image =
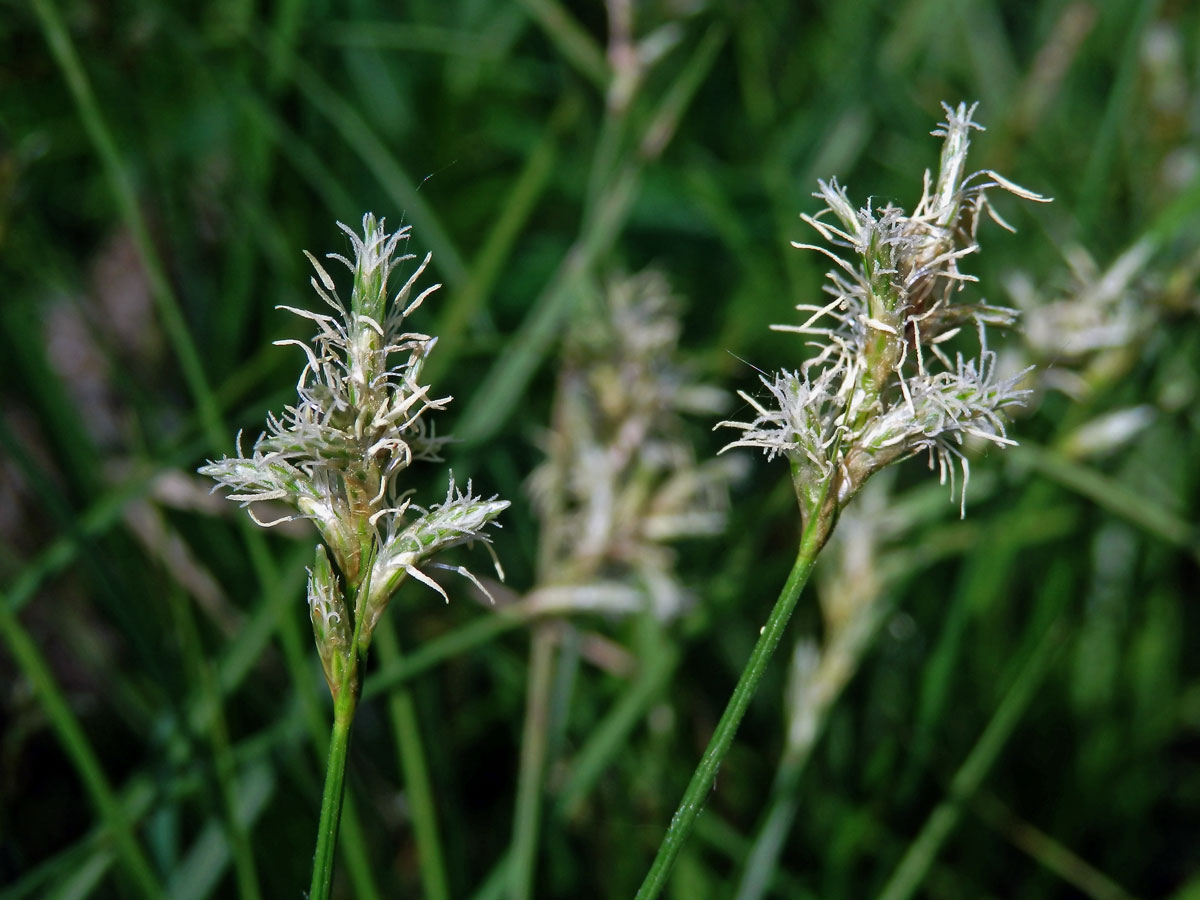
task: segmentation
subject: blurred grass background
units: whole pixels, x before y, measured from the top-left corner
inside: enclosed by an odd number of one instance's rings
[[[967,518],[917,461],[896,473],[887,529],[869,560],[887,610],[794,792],[798,812],[769,881],[773,897],[1200,897],[1200,618],[1197,607],[1200,344],[1200,7],[1181,0],[663,2],[560,5],[556,0],[317,4],[6,1],[0,5],[0,323],[5,371],[0,429],[0,897],[243,896],[249,870],[267,897],[299,897],[311,864],[329,707],[301,598],[313,537],[304,530],[259,532],[193,472],[293,394],[297,355],[269,344],[306,331],[275,304],[312,305],[302,250],[344,250],[334,220],[356,223],[365,209],[414,226],[413,250],[432,250],[439,291],[415,324],[441,337],[429,371],[436,389],[458,398],[438,424],[459,436],[446,465],[514,501],[496,545],[516,594],[531,586],[538,537],[525,486],[549,412],[559,339],[575,305],[610,273],[658,265],[686,300],[683,346],[699,377],[753,392],[755,369],[797,365],[798,339],[766,330],[820,290],[824,259],[795,250],[817,177],[837,176],[859,201],[916,203],[922,169],[936,164],[939,101],[980,100],[974,162],[1057,199],[1048,207],[997,201],[1018,234],[983,225],[984,254],[969,261],[989,301],[1043,310],[1044,340],[1002,343],[1014,365],[1035,360],[1050,377],[1012,433],[1023,447],[976,460]],[[790,564],[798,528],[783,466],[756,460],[736,491],[727,535],[683,546],[678,567],[700,603],[666,631],[592,616],[575,623],[628,649],[633,666],[606,672],[572,652],[561,656],[535,897],[620,897],[633,894]],[[496,868],[510,846],[529,631],[482,606],[407,587],[389,613],[409,654],[406,671],[423,721],[453,897],[501,896]],[[338,880],[344,897],[420,895],[408,809],[382,693],[369,682],[350,751],[350,800]],[[731,897],[782,751],[786,661],[780,654],[671,883],[676,898]],[[820,632],[815,584],[792,627],[797,637]],[[698,420],[693,436],[702,459],[722,443]],[[446,473],[431,469],[421,493],[434,499]]]

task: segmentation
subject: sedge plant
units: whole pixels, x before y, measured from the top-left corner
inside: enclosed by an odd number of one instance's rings
[[[974,105],[945,108],[946,120],[932,134],[943,139],[938,174],[926,171],[920,199],[911,214],[896,205],[855,207],[837,181],[820,182],[816,195],[826,206],[814,216],[801,216],[825,242],[821,245],[794,243],[796,249],[817,251],[832,259],[824,302],[798,304],[802,322],[771,327],[803,336],[813,352],[796,367],[762,377],[766,400],[739,392],[755,416],[750,420],[719,423],[742,433],[724,449],[751,447],[787,461],[800,514],[801,534],[794,564],[638,892],[639,900],[657,897],[665,886],[672,864],[688,836],[820,552],[831,535],[841,513],[873,474],[893,463],[924,452],[952,491],[960,468],[963,513],[969,468],[965,452],[968,439],[1000,447],[1014,444],[1005,431],[1005,413],[1029,394],[1022,384],[1026,372],[1003,376],[987,343],[987,326],[1012,326],[1016,312],[982,302],[964,303],[958,296],[975,278],[959,268],[960,261],[978,251],[977,229],[984,214],[1011,230],[989,204],[988,192],[997,188],[1027,200],[1046,200],[990,170],[969,173],[966,163],[972,132],[982,128],[973,121]],[[949,342],[973,332],[978,344],[974,355],[948,354]]]
[[[348,305],[338,295],[334,280],[317,258],[305,253],[313,267],[312,286],[331,312],[282,307],[316,324],[317,332],[311,341],[282,340],[275,343],[301,347],[306,360],[297,383],[298,400],[280,415],[271,414],[250,455],[244,455],[239,434],[236,456],[210,462],[199,470],[233,491],[228,498],[245,504],[257,523],[267,526],[298,518],[312,519],[320,535],[308,581],[308,603],[315,641],[335,707],[310,894],[313,900],[329,897],[351,726],[361,691],[363,669],[376,625],[398,588],[409,576],[449,599],[444,589],[427,573],[430,567],[451,569],[488,593],[468,569],[434,561],[443,550],[471,541],[487,542],[486,527],[493,524],[509,502],[457,488],[452,475],[444,500],[426,508],[417,505],[401,477],[414,462],[436,460],[449,437],[436,435],[425,414],[445,408],[451,397],[433,397],[421,380],[422,367],[437,342],[433,336],[407,330],[406,320],[439,285],[413,293],[432,256],[427,254],[393,295],[388,283],[394,269],[416,258],[399,252],[411,236],[408,226],[388,234],[383,220],[366,214],[360,235],[339,222],[353,249],[353,258],[328,253],[352,272],[353,285]],[[251,504],[284,503],[292,510],[266,523],[258,518]]]

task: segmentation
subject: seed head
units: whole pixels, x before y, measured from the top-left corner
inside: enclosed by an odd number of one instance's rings
[[[310,604],[318,643],[325,661],[327,647],[340,646],[342,631],[355,632],[341,595],[347,589],[355,594],[354,623],[368,606],[374,615],[359,626],[363,648],[402,571],[433,584],[417,567],[448,546],[479,538],[508,503],[494,497],[488,500],[450,488],[446,502],[426,510],[411,503],[397,479],[413,462],[435,460],[448,438],[436,434],[426,414],[446,407],[451,397],[434,397],[420,379],[423,366],[437,339],[407,327],[407,319],[439,285],[416,291],[417,282],[431,260],[427,254],[393,295],[388,283],[396,269],[417,257],[399,253],[411,234],[408,226],[388,234],[384,221],[364,215],[361,235],[338,222],[350,240],[354,259],[328,253],[352,272],[353,284],[349,304],[338,295],[335,281],[319,260],[306,253],[315,271],[310,283],[329,311],[321,313],[288,306],[281,307],[316,324],[316,334],[307,342],[288,339],[275,343],[300,347],[304,355],[295,403],[272,415],[249,456],[244,455],[239,437],[236,456],[210,462],[199,470],[232,490],[230,498],[246,505],[265,500],[283,501],[296,509],[295,517],[312,519],[329,549],[342,580],[338,580],[320,548],[310,584]],[[358,589],[369,582],[369,598]]]
[[[1028,200],[1046,200],[989,170],[965,174],[971,133],[982,128],[972,120],[975,107],[944,105],[946,120],[933,134],[944,139],[937,179],[926,171],[921,198],[911,214],[896,206],[855,208],[837,181],[820,182],[816,195],[826,206],[814,216],[801,216],[825,240],[825,245],[793,244],[826,255],[834,262],[825,290],[832,300],[795,307],[804,315],[801,323],[776,325],[772,329],[806,335],[816,352],[798,368],[763,379],[771,399],[762,404],[743,392],[742,396],[757,414],[750,422],[720,422],[743,433],[727,447],[749,446],[788,456],[806,521],[826,479],[831,481],[829,514],[835,515],[871,474],[891,462],[924,450],[936,461],[943,477],[953,478],[951,463],[961,462],[965,483],[969,468],[959,448],[969,434],[999,445],[1010,444],[1000,412],[1027,396],[1020,386],[1024,373],[1008,379],[997,377],[995,355],[987,349],[986,326],[1013,324],[1015,311],[982,303],[966,304],[956,301],[965,285],[977,279],[958,268],[961,260],[979,250],[975,232],[983,212],[1008,229],[989,204],[988,191],[995,187]],[[950,357],[943,346],[964,331],[978,334],[978,358]]]

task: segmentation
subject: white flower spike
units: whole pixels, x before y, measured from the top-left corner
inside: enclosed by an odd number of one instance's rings
[[[968,462],[960,449],[968,435],[1003,447],[1014,443],[1005,433],[1003,410],[1024,400],[1029,392],[1021,387],[1025,372],[1010,378],[997,377],[995,355],[987,347],[985,326],[1013,324],[1016,311],[987,305],[956,303],[956,297],[974,277],[959,270],[960,260],[978,251],[976,232],[982,211],[1007,228],[990,206],[987,191],[998,188],[1030,201],[1047,200],[988,170],[965,175],[971,131],[983,129],[973,121],[974,105],[944,106],[947,120],[932,133],[944,139],[938,178],[925,172],[922,195],[911,215],[896,206],[853,208],[845,189],[835,181],[819,182],[817,196],[827,207],[813,216],[801,216],[829,246],[793,244],[825,254],[836,266],[827,274],[830,302],[797,305],[803,321],[771,328],[807,336],[818,351],[795,371],[783,371],[763,380],[771,399],[765,404],[741,394],[757,415],[749,422],[721,422],[743,433],[725,448],[754,447],[788,458],[806,525],[815,515],[830,523],[871,474],[890,463],[924,450],[953,488],[955,462],[963,469],[964,510]],[[950,359],[943,345],[971,326],[979,337],[979,357]]]
[[[509,502],[456,491],[452,479],[446,501],[427,510],[414,505],[397,479],[413,462],[435,460],[448,438],[436,435],[426,414],[445,408],[452,398],[434,396],[420,380],[423,365],[437,339],[406,328],[406,320],[439,285],[412,294],[431,257],[427,254],[394,295],[389,293],[388,279],[396,268],[416,257],[398,253],[410,236],[409,226],[389,234],[384,222],[367,213],[363,218],[361,235],[339,222],[354,248],[353,259],[329,253],[352,272],[354,281],[349,305],[339,297],[333,277],[312,254],[305,253],[313,267],[312,287],[334,314],[280,307],[316,324],[317,332],[309,343],[288,339],[275,343],[300,346],[305,360],[297,385],[298,400],[280,415],[268,414],[267,427],[247,458],[237,441],[237,456],[210,462],[199,470],[233,491],[229,497],[246,505],[265,500],[284,501],[315,523],[337,568],[335,574],[322,546],[318,548],[309,589],[314,631],[332,691],[336,696],[349,653],[366,651],[373,627],[405,574],[435,586],[419,567],[443,549],[472,540],[488,540],[484,532]]]

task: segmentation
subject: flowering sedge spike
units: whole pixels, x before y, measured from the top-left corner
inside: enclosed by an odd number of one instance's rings
[[[565,342],[550,429],[542,440],[547,457],[530,478],[530,492],[542,525],[540,588],[534,595],[540,608],[628,613],[648,608],[663,621],[680,614],[690,596],[676,573],[671,543],[685,538],[720,533],[726,520],[727,488],[736,468],[717,461],[699,465],[686,438],[684,413],[720,411],[727,399],[720,390],[694,383],[679,360],[680,302],[661,273],[651,270],[630,276],[613,277],[577,314]]]
[[[953,488],[955,462],[962,466],[964,503],[969,468],[961,447],[969,435],[1002,447],[1014,443],[1005,434],[1004,410],[1023,401],[1029,392],[1020,386],[1026,372],[1008,378],[998,375],[995,354],[987,348],[986,325],[1012,325],[1017,313],[1007,308],[955,302],[956,296],[974,277],[960,270],[959,261],[979,250],[975,234],[983,212],[1011,231],[990,206],[987,191],[998,188],[1028,200],[1047,200],[988,170],[965,175],[971,132],[982,128],[972,120],[975,107],[943,105],[947,119],[933,134],[944,139],[937,179],[926,171],[921,199],[911,214],[896,206],[855,208],[837,181],[819,182],[818,196],[827,206],[815,216],[801,216],[829,246],[794,243],[795,247],[824,253],[836,266],[828,273],[827,302],[796,306],[803,316],[801,324],[774,325],[772,329],[808,336],[817,353],[793,371],[783,371],[762,379],[771,397],[763,403],[741,393],[756,415],[751,422],[720,422],[743,433],[727,447],[752,446],[788,458],[805,525],[819,517],[826,532],[840,511],[874,471],[924,450]],[[944,345],[965,330],[977,332],[980,350],[977,358],[949,357]]]
[[[483,531],[509,503],[454,491],[453,480],[445,502],[426,510],[413,504],[397,479],[413,462],[435,460],[448,438],[436,435],[425,414],[445,408],[452,398],[432,396],[419,377],[437,338],[406,329],[406,320],[439,285],[418,291],[415,285],[432,258],[427,254],[393,296],[387,283],[396,267],[416,257],[396,254],[409,237],[408,226],[389,235],[382,221],[367,213],[363,219],[361,236],[339,222],[353,248],[353,259],[329,253],[353,273],[353,286],[349,305],[338,296],[334,279],[313,255],[305,253],[315,271],[310,284],[331,312],[281,307],[316,324],[317,332],[309,343],[283,339],[276,344],[300,346],[306,360],[297,383],[298,400],[279,415],[271,414],[249,457],[243,454],[239,437],[236,456],[210,462],[199,470],[233,491],[228,497],[247,506],[258,501],[283,501],[297,512],[264,526],[295,518],[312,519],[329,553],[319,546],[308,586],[315,638],[335,696],[349,658],[365,651],[378,618],[406,574],[444,593],[421,568],[443,549],[472,540],[489,540]]]

